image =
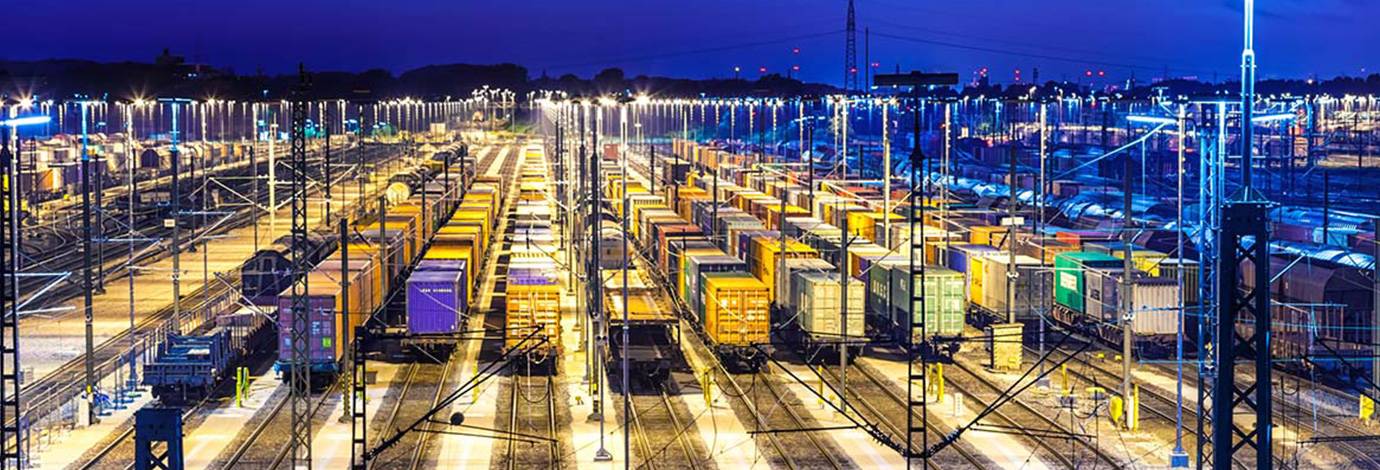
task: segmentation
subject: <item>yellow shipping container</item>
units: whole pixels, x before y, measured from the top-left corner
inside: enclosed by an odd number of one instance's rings
[[[968,259],[967,272],[964,274],[967,281],[967,289],[965,292],[965,299],[970,302],[980,301],[983,297],[983,291],[985,287],[985,278],[984,273],[986,272],[985,265],[986,258],[982,256],[973,256]]]
[[[451,223],[468,220],[481,222],[481,227],[483,230],[480,237],[485,240],[490,240],[490,219],[485,211],[481,210],[463,208],[455,213],[451,219]]]
[[[1155,250],[1141,249],[1132,251],[1132,264],[1138,270],[1147,272],[1152,276],[1160,276],[1160,263],[1164,260],[1168,258],[1167,254]],[[1113,250],[1112,255],[1119,259],[1124,259],[1124,250]]]
[[[508,285],[506,295],[506,306],[505,349],[512,349],[521,344],[525,347],[533,344],[535,337],[527,339],[531,335],[534,327],[540,327],[539,335],[543,335],[548,343],[542,349],[559,350],[560,340],[560,298],[561,290],[558,284],[546,285]]]
[[[704,328],[707,335],[719,346],[747,346],[769,342],[770,312],[769,286],[756,279],[737,273],[707,273],[705,277],[705,306]]]
[[[764,221],[767,229],[772,230],[778,230],[778,226],[781,219],[781,207],[778,203],[764,206],[765,212]],[[810,214],[803,208],[792,205],[785,205],[785,218],[798,217],[806,217]]]
[[[775,275],[781,251],[781,244],[779,239],[763,237],[757,237],[752,240],[753,245],[750,249],[751,259],[749,265],[753,275],[769,287],[769,301],[776,299],[777,289]],[[786,244],[786,259],[811,258],[818,257],[817,250],[803,243],[789,239]]]
[[[999,226],[973,226],[969,227],[971,243],[976,244],[1000,247],[1006,236],[1007,228]]]

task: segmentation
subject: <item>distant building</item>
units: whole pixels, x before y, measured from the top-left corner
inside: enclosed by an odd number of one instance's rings
[[[180,78],[191,80],[202,80],[222,77],[226,75],[223,71],[203,64],[191,64],[186,62],[185,57],[178,55],[171,54],[169,49],[165,48],[160,55],[155,58],[154,64],[159,67],[170,69]]]

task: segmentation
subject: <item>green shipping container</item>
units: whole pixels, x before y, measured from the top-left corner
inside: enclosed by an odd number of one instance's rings
[[[929,335],[936,335],[954,337],[961,335],[964,329],[966,308],[964,278],[962,273],[938,266],[926,266],[924,277],[924,302],[923,306],[917,300],[914,310],[916,314],[912,321],[922,321],[919,312],[923,308],[924,320]],[[909,269],[909,265],[892,266],[891,281],[891,303],[892,315],[898,324],[909,325],[904,323],[906,314],[909,310],[907,304],[911,298],[911,285],[906,282],[905,272]],[[918,266],[913,281],[916,286],[922,284]]]
[[[1086,281],[1084,271],[1090,268],[1095,269],[1120,268],[1123,264],[1122,260],[1106,254],[1084,251],[1061,253],[1056,255],[1054,261],[1054,297],[1056,304],[1078,313],[1084,312],[1085,304]]]

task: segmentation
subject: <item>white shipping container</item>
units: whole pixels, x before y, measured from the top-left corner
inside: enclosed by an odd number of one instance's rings
[[[837,273],[837,268],[828,262],[818,258],[793,258],[786,260],[785,273],[781,279],[790,279],[791,284],[787,285],[791,290],[784,299],[784,303],[788,309],[796,309],[799,295],[799,288],[795,283],[794,279],[796,274],[812,273]]]
[[[838,273],[804,272],[795,274],[792,279],[798,315],[797,320],[802,329],[809,334],[838,337],[845,333],[841,328],[841,282]],[[863,336],[865,325],[864,309],[865,283],[850,277],[847,290],[848,296],[846,332],[849,337]]]
[[[1181,297],[1176,280],[1160,278],[1143,278],[1136,280],[1133,286],[1133,331],[1135,335],[1174,335],[1178,330],[1178,309],[1181,303]]]
[[[982,262],[984,270],[983,276],[982,305],[986,306],[995,312],[1006,312],[1008,300],[1008,265],[1011,257],[1006,252],[985,257]],[[1029,283],[1035,279],[1029,275],[1030,270],[1040,265],[1040,261],[1032,257],[1017,254],[1015,258],[1018,275],[1015,283],[1016,299],[1016,305],[1018,309],[1028,308],[1030,304],[1029,296],[1034,292]]]

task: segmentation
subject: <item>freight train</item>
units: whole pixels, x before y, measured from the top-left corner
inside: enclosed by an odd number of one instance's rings
[[[941,359],[960,349],[965,322],[981,328],[1006,321],[1033,322],[1053,309],[1101,337],[1111,338],[1121,323],[1117,315],[1090,315],[1069,305],[1055,304],[1049,300],[1056,287],[1055,255],[1112,240],[1109,233],[1093,231],[1052,230],[1045,241],[1028,235],[1011,237],[1007,228],[999,225],[1004,214],[980,207],[1001,201],[979,199],[978,206],[957,201],[927,200],[933,208],[923,221],[924,233],[914,233],[899,215],[883,211],[879,187],[863,185],[800,184],[805,178],[784,168],[765,170],[748,164],[750,158],[686,141],[675,141],[672,150],[694,165],[687,179],[691,188],[681,188],[679,198],[700,201],[711,210],[692,208],[702,230],[715,229],[720,240],[762,236],[762,230],[784,230],[786,243],[779,233],[765,232],[757,251],[743,241],[727,243],[727,248],[757,258],[755,275],[764,280],[778,279],[762,261],[775,265],[783,252],[789,272],[812,270],[800,259],[821,258],[831,267],[847,263],[849,275],[866,283],[865,304],[866,332],[878,344],[896,344],[913,354],[932,354]],[[1134,275],[1137,288],[1134,326],[1139,350],[1147,354],[1161,354],[1167,338],[1165,325],[1176,328],[1178,298],[1162,294],[1169,273],[1197,269],[1187,262],[1173,262],[1165,256],[1143,248],[1132,255],[1137,266],[1148,273]],[[790,332],[800,317],[789,298],[778,309],[776,331]],[[925,302],[912,305],[911,287],[923,285]],[[893,207],[908,211],[904,191],[892,195]],[[772,286],[772,299],[778,298],[777,290],[792,288],[784,283]],[[913,274],[908,250],[911,245],[917,253]],[[719,221],[711,224],[702,213],[717,214]],[[713,210],[713,198],[730,204]],[[752,217],[760,226],[753,225],[733,209]],[[942,207],[948,218],[935,217]],[[1173,269],[1159,269],[1160,264],[1173,264]],[[845,237],[851,241],[846,249],[841,245]],[[773,240],[776,247],[763,246]]]
[[[547,197],[549,177],[545,153],[539,141],[524,146],[518,165],[516,186],[518,191],[513,220],[513,236],[509,245],[510,256],[506,276],[504,346],[505,352],[521,351],[523,355],[514,358],[526,364],[520,370],[551,373],[556,371],[561,349],[561,303],[563,288],[556,275],[559,271],[554,258],[559,249],[559,237],[553,226],[554,206]]]
[[[610,340],[606,358],[609,372],[616,374],[621,373],[623,358],[627,359],[630,379],[650,385],[662,383],[683,360],[678,344],[680,335],[677,318],[673,313],[662,308],[656,301],[655,291],[640,270],[630,268],[604,271],[604,307],[608,319],[605,335]],[[623,333],[625,325],[628,333],[628,340],[625,347]]]
[[[177,405],[215,396],[217,389],[228,380],[239,367],[249,366],[249,358],[255,354],[264,351],[273,344],[273,332],[267,315],[253,307],[244,307],[234,313],[217,316],[213,325],[206,331],[185,335],[172,335],[160,344],[154,357],[142,365],[142,383],[151,389],[153,395],[165,404]]]
[[[327,244],[324,255],[306,275],[305,299],[311,324],[309,332],[307,368],[312,375],[329,379],[340,373],[340,362],[366,321],[379,317],[393,294],[402,291],[400,281],[406,278],[421,251],[436,232],[436,224],[455,206],[443,200],[425,200],[425,194],[417,190],[425,183],[430,172],[418,171],[413,178],[389,185],[385,190],[395,198],[404,194],[408,197],[385,208],[370,220],[357,222],[351,226],[347,237]],[[293,284],[302,281],[287,271],[276,284],[285,287],[275,296],[264,296],[261,289],[253,300],[258,305],[277,312],[278,360],[275,367],[280,373],[288,374],[297,366],[292,349],[293,306]],[[256,275],[257,264],[240,268]],[[330,380],[314,380],[313,383],[324,384]],[[272,284],[270,279],[258,285]]]

